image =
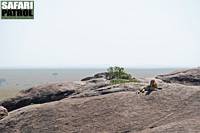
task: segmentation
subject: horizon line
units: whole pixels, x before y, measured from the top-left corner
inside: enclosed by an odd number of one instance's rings
[[[0,67],[0,70],[8,70],[23,69],[106,69],[110,67]],[[123,67],[126,69],[183,69],[194,68],[198,68],[198,66],[194,67]],[[121,65],[120,67],[122,67]]]

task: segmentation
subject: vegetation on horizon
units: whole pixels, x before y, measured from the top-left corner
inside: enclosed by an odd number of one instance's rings
[[[123,67],[120,67],[117,66],[113,67],[109,67],[107,70],[108,73],[111,80],[111,83],[114,84],[124,83],[133,82],[137,82],[137,80],[130,75],[132,74],[127,73]]]

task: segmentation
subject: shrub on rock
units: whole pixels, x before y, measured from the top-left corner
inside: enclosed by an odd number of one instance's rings
[[[111,79],[111,83],[115,84],[122,83],[132,82],[136,82],[137,80],[130,75],[132,74],[127,73],[123,67],[122,67],[114,66],[116,67],[111,67],[107,69],[110,79]]]

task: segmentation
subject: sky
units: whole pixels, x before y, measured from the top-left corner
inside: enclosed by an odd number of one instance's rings
[[[57,1],[43,0],[35,0],[35,16],[34,20],[0,20],[0,68],[97,68],[113,66],[117,66],[137,68],[156,68],[179,67],[195,67],[200,66],[200,0],[94,0],[61,0]]]

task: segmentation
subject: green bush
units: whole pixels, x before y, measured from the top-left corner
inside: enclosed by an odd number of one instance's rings
[[[111,67],[107,69],[107,70],[109,74],[110,79],[131,79],[132,77],[130,74],[126,73],[124,68],[123,67],[119,67],[115,66],[116,67]]]
[[[131,79],[133,77],[129,74],[123,74],[119,77],[122,79]]]
[[[109,76],[110,80],[111,78],[111,83],[113,84],[117,84],[130,82],[134,82],[138,81],[134,78],[132,78],[131,74],[128,74],[123,67],[122,67],[114,66],[116,67],[111,67],[107,69]]]

